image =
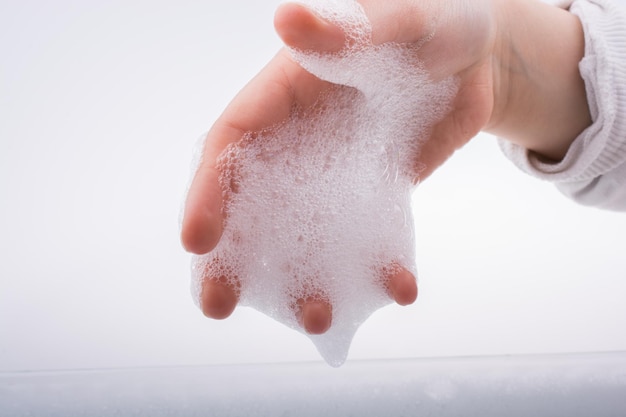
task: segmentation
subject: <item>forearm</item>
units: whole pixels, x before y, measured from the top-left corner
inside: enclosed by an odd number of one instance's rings
[[[494,53],[494,109],[486,130],[534,152],[543,159],[550,161],[558,161],[562,159],[573,141],[591,122],[584,83],[579,71],[578,65],[584,55],[584,37],[581,23],[577,17],[565,10],[533,0],[495,0],[499,34]]]

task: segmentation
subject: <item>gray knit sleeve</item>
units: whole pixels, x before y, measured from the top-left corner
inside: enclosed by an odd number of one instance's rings
[[[626,8],[613,0],[574,0],[569,7],[570,12],[578,16],[582,22],[585,40],[585,55],[579,65],[581,74],[586,86],[587,97],[593,123],[575,139],[563,160],[558,163],[549,164],[542,162],[526,149],[501,139],[499,143],[505,155],[522,170],[537,177],[553,182],[562,193],[580,203],[607,209],[626,211]]]

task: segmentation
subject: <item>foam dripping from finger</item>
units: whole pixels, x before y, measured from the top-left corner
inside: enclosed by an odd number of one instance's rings
[[[315,75],[337,85],[320,94],[317,104],[305,109],[294,107],[289,119],[267,131],[250,133],[224,151],[218,161],[225,200],[225,232],[215,250],[193,260],[193,289],[198,299],[203,277],[225,277],[240,289],[240,305],[248,305],[305,334],[298,322],[296,311],[301,300],[316,299],[332,304],[332,325],[325,334],[308,335],[326,361],[334,367],[345,362],[354,333],[373,312],[391,302],[385,288],[384,277],[391,265],[401,265],[416,276],[413,222],[410,198],[413,189],[420,144],[427,136],[429,128],[446,113],[456,88],[453,79],[433,83],[417,59],[415,47],[395,44],[372,45],[370,23],[357,1],[303,1],[321,17],[342,27],[346,34],[346,47],[338,53],[320,54],[303,51],[292,51],[297,62]]]

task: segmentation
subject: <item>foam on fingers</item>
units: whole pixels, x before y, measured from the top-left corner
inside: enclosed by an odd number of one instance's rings
[[[338,366],[345,361],[351,341],[357,329],[373,312],[392,301],[387,291],[387,276],[390,268],[402,268],[410,276],[416,276],[412,211],[410,201],[420,144],[426,137],[431,126],[444,115],[455,92],[455,82],[451,79],[434,84],[415,57],[415,47],[410,45],[372,45],[369,22],[359,4],[352,0],[304,1],[318,15],[342,28],[346,34],[346,46],[337,53],[316,53],[309,51],[293,51],[294,58],[309,72],[337,85],[320,96],[316,104],[306,109],[295,107],[286,121],[265,131],[247,134],[223,152],[218,161],[225,202],[225,226],[221,241],[211,253],[193,258],[194,291],[199,298],[203,276],[236,277],[241,304],[250,306],[309,336],[329,365]],[[323,334],[308,334],[302,328],[298,315],[297,302],[317,295],[332,308],[332,324]],[[324,323],[314,323],[317,330],[327,327]],[[305,308],[319,308],[319,303],[313,303]]]

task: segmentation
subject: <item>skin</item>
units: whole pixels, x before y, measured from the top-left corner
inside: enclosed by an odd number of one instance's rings
[[[591,122],[584,87],[578,68],[584,52],[584,39],[580,21],[569,12],[532,0],[405,0],[399,1],[359,0],[371,22],[373,43],[424,43],[415,54],[435,80],[456,75],[460,86],[450,113],[433,127],[430,137],[424,144],[415,166],[415,179],[423,180],[481,130],[503,137],[530,150],[548,162],[562,159],[571,143]],[[182,226],[181,239],[186,251],[198,254],[208,253],[216,246],[222,233],[222,196],[215,159],[228,144],[239,140],[245,132],[262,130],[287,118],[294,102],[303,107],[310,106],[329,85],[304,70],[291,60],[286,50],[281,50],[233,100],[208,133],[202,160],[189,190]],[[344,46],[344,35],[340,29],[316,16],[301,4],[289,3],[278,8],[275,17],[275,27],[285,44],[299,49],[333,52]],[[224,319],[232,313],[238,303],[238,288],[226,284],[226,278],[206,276],[202,284],[201,303],[203,313],[209,318]],[[321,294],[312,294],[294,306],[294,313],[305,330],[312,334],[325,333],[332,324],[332,307]],[[383,281],[391,298],[401,305],[413,304],[418,294],[416,281],[410,272],[398,265],[387,268]]]

